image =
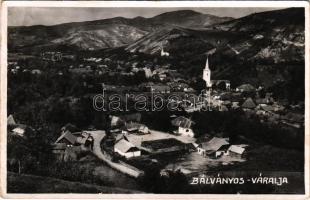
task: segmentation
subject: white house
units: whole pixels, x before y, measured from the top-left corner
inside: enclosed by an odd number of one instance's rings
[[[114,152],[116,152],[121,155],[127,158],[136,157],[141,156],[141,151],[131,143],[124,139],[120,139],[114,146]]]
[[[21,127],[17,127],[12,130],[12,132],[16,135],[23,137],[25,132],[25,128]]]
[[[183,136],[185,136],[194,137],[194,133],[191,127],[194,122],[192,120],[182,116],[176,118],[171,121],[172,125],[178,127],[177,133]]]
[[[179,126],[178,131],[178,133],[184,136],[194,137],[194,133],[192,129],[190,128],[183,127]]]
[[[228,150],[229,142],[229,138],[221,138],[215,137],[210,140],[210,141],[199,144],[197,147],[196,146],[198,154],[205,156],[207,155],[212,156],[212,155],[216,158],[220,157],[222,155],[227,155],[228,153],[227,148]]]

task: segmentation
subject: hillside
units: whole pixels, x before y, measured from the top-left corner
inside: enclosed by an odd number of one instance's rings
[[[109,193],[141,193],[143,192],[126,189],[113,187],[101,186],[83,183],[67,181],[59,179],[25,174],[20,175],[15,173],[9,172],[7,181],[8,183],[8,187],[7,192],[10,193]]]
[[[199,29],[189,29],[173,27],[168,28],[154,32],[145,36],[128,46],[126,50],[130,52],[137,52],[155,55],[159,55],[162,46],[165,51],[170,53],[169,58],[183,74],[187,74],[190,77],[200,77],[207,55],[211,66],[213,79],[227,79],[231,80],[234,86],[247,82],[257,86],[262,85],[266,88],[270,88],[281,97],[285,97],[303,99],[304,84],[304,80],[299,78],[304,76],[304,55],[305,51],[304,42],[304,12],[302,8],[292,8],[258,13],[237,19]]]
[[[116,52],[109,57],[117,59],[130,58],[132,62],[139,62],[148,57],[159,57],[161,49],[169,53],[169,57],[164,60],[180,73],[185,75],[189,79],[199,79],[206,59],[208,56],[213,79],[226,79],[231,80],[232,88],[246,82],[257,86],[263,86],[274,93],[280,98],[288,98],[292,101],[304,100],[304,80],[299,77],[304,77],[305,29],[304,8],[287,8],[289,9],[276,10],[252,14],[238,19],[222,18],[189,10],[169,12],[150,18],[137,17],[130,19],[119,17],[95,21],[71,23],[52,26],[38,26],[9,28],[9,51],[39,52],[52,49],[73,52],[81,50],[102,50],[106,52]],[[97,56],[103,56],[100,52]],[[135,57],[139,53],[139,58]]]
[[[161,14],[151,18],[137,17],[132,19],[120,17],[84,22],[69,23],[52,26],[41,26],[41,25],[25,27],[9,27],[9,49],[13,50],[16,49],[43,47],[47,48],[55,45],[64,45],[74,47],[83,50],[91,49],[94,50],[106,48],[118,47],[129,44],[154,31],[173,26],[179,26],[189,28],[199,28],[232,19],[232,18],[214,16],[187,10],[182,10]]]

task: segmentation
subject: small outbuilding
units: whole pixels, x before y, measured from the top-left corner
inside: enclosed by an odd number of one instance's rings
[[[245,150],[244,146],[240,145],[231,145],[228,149],[229,153],[231,153],[237,155],[241,155],[243,154]]]

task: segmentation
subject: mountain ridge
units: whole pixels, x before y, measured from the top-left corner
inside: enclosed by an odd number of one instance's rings
[[[9,40],[11,44],[10,47],[16,47],[21,48],[25,46],[42,44],[47,45],[47,44],[54,45],[53,41],[63,41],[61,42],[69,41],[68,44],[82,49],[87,49],[91,48],[96,49],[118,47],[127,44],[129,44],[151,32],[172,26],[180,26],[190,28],[201,28],[208,25],[232,19],[227,17],[223,18],[188,10],[179,10],[160,14],[150,18],[138,17],[133,18],[117,17],[99,20],[80,22],[72,22],[49,26],[40,25],[13,27],[9,27],[9,32],[11,36]],[[118,41],[115,41],[115,36],[112,40],[109,35],[103,34],[98,34],[97,29],[107,29],[118,35]],[[118,33],[116,25],[126,26],[126,30],[129,32],[135,32],[140,34],[134,35],[126,34],[122,35]],[[87,44],[87,43],[91,37],[98,41],[98,45]],[[69,40],[65,38],[72,38],[75,34],[77,39]],[[77,40],[77,45],[71,42]],[[86,42],[82,44],[84,37]],[[24,37],[22,39],[18,38],[18,36]],[[58,43],[62,45],[67,45],[63,43]],[[105,45],[107,44],[116,44],[114,45]],[[76,32],[84,32],[79,34]],[[181,19],[180,16],[184,16]]]

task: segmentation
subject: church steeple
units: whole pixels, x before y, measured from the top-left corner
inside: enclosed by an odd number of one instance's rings
[[[203,80],[207,81],[206,82],[206,86],[208,87],[212,87],[211,75],[211,71],[209,67],[208,58],[207,56],[207,58],[205,67],[203,71]]]
[[[209,68],[208,57],[207,58],[205,68],[205,69],[209,69],[210,70]]]

